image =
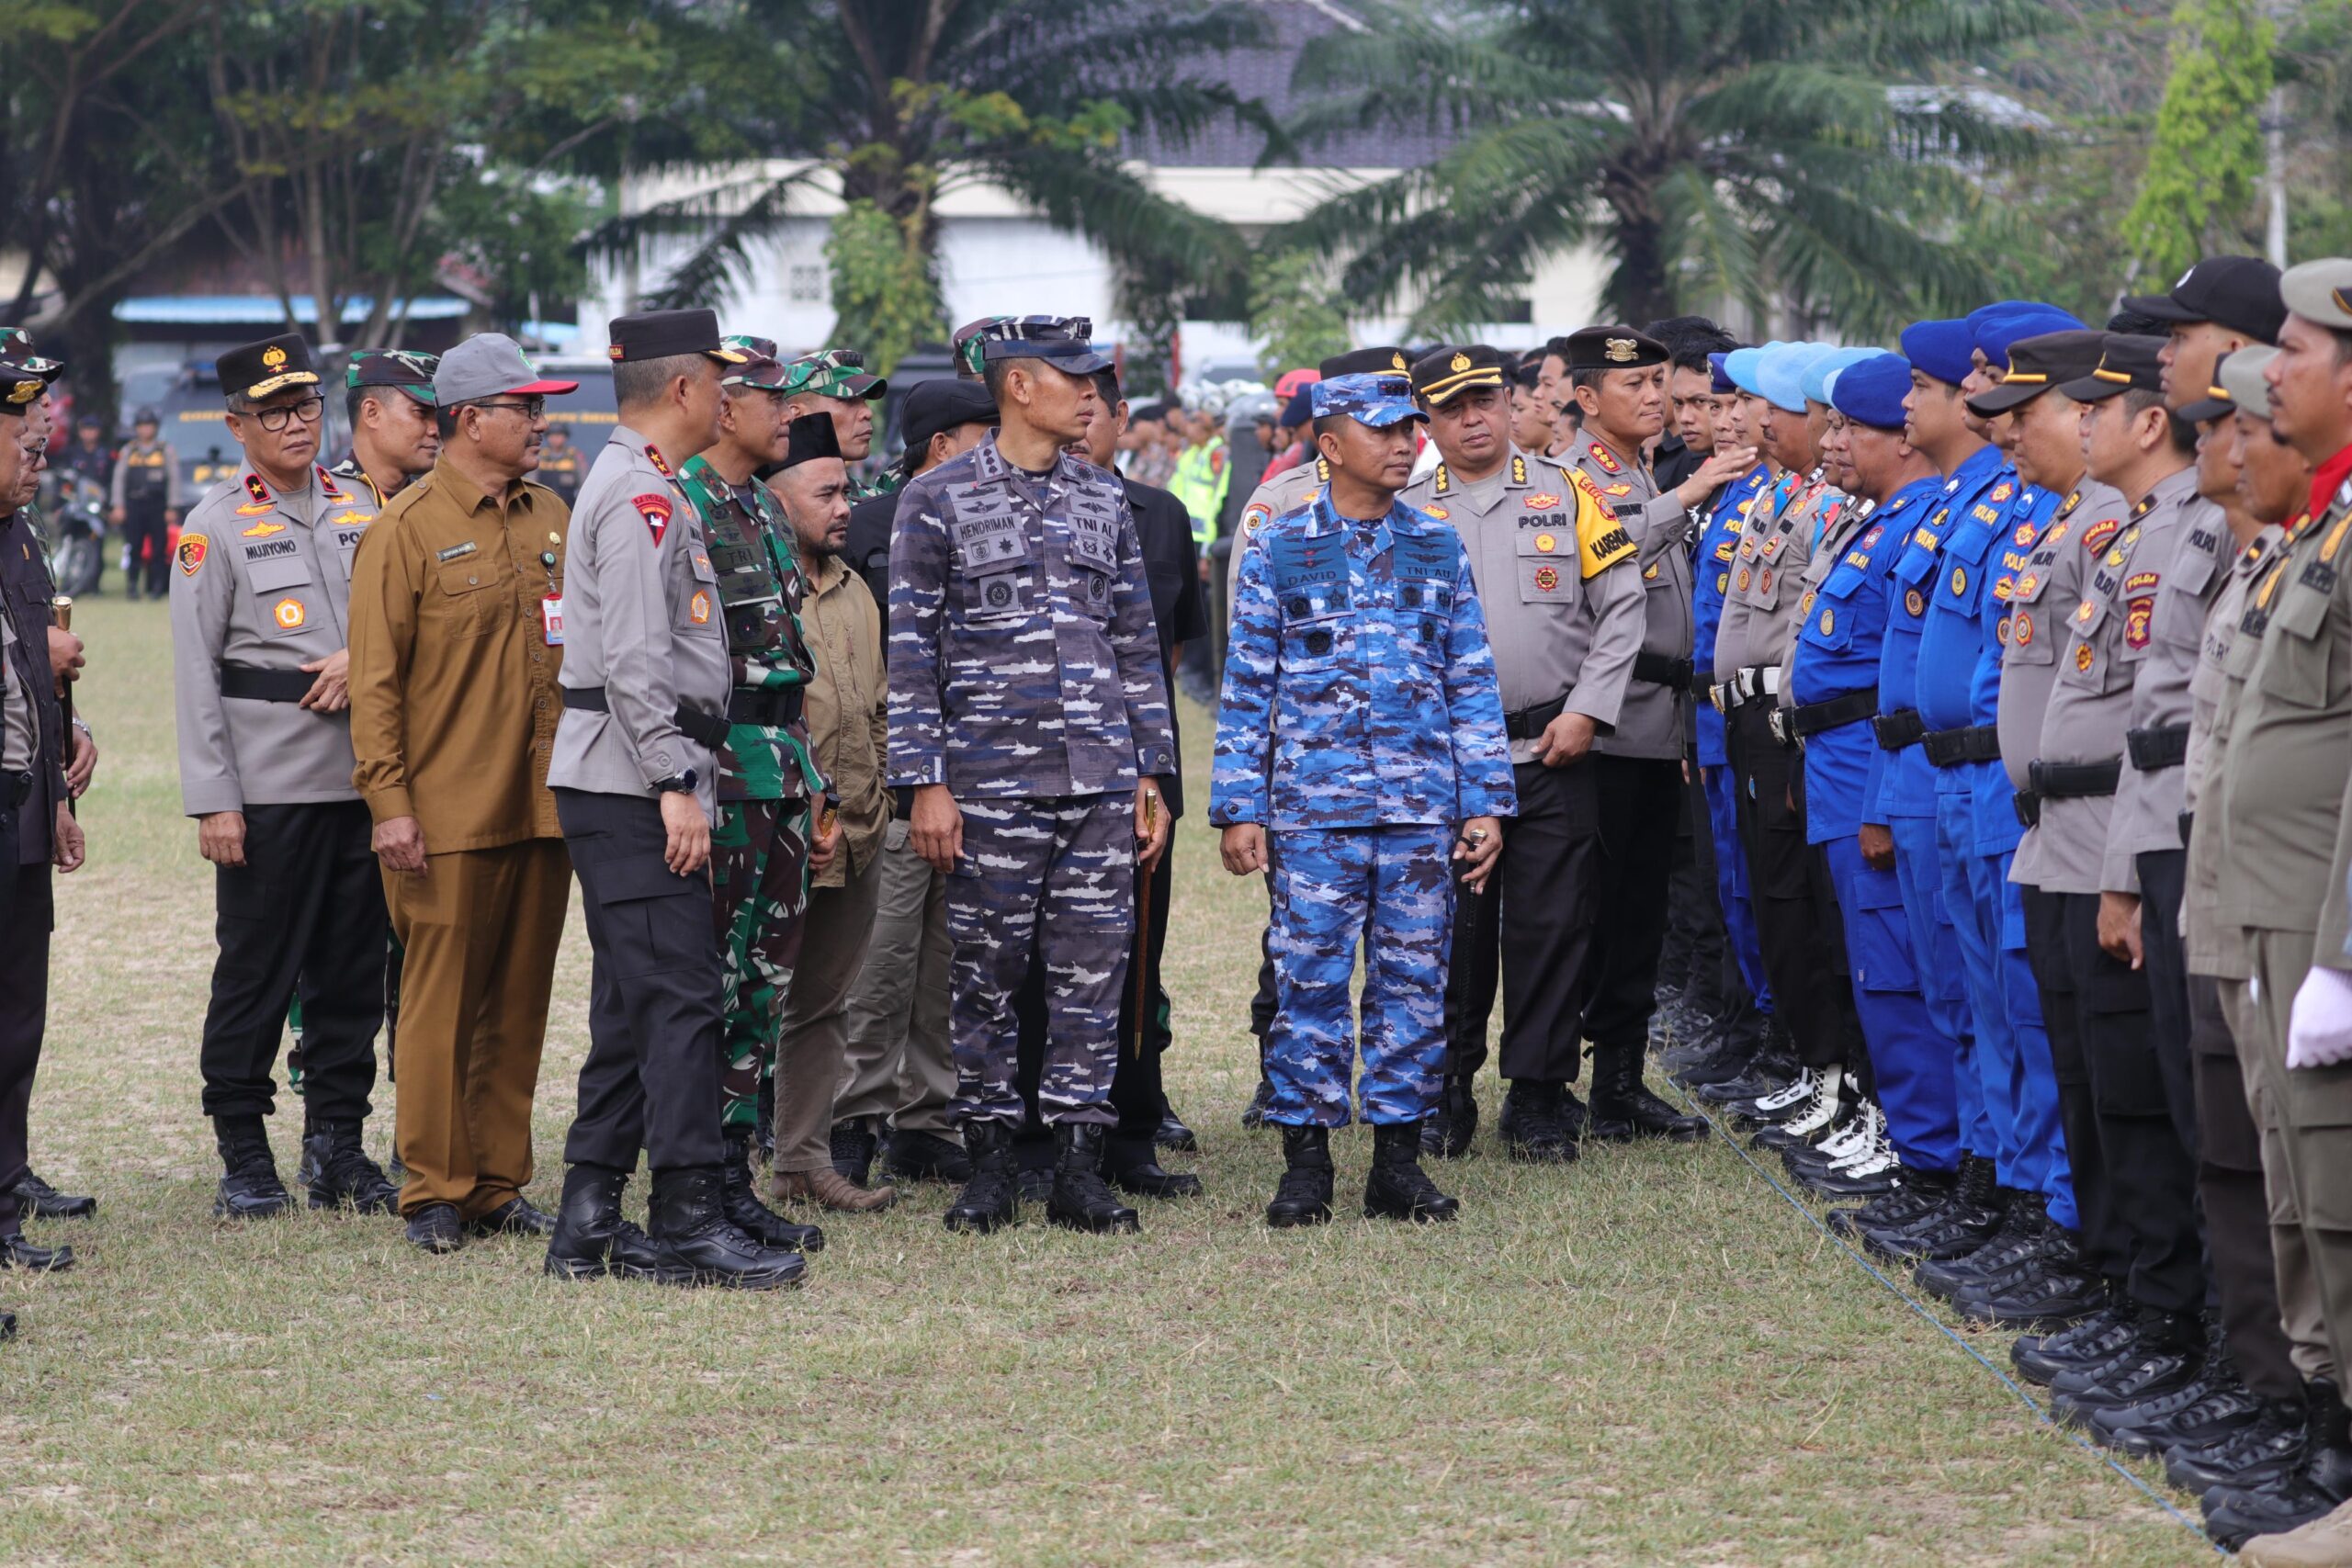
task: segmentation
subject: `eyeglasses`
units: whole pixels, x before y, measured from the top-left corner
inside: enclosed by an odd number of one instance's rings
[[[529,420],[537,420],[544,415],[546,401],[545,396],[531,396],[518,400],[507,401],[481,400],[469,405],[480,409],[499,409],[523,412]]]
[[[254,411],[252,415],[265,431],[277,434],[287,429],[290,421],[298,419],[306,424],[316,424],[322,418],[324,405],[322,398],[313,395],[294,403],[271,406]]]

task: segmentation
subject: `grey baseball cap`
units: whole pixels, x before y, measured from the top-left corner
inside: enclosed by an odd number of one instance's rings
[[[543,378],[530,363],[516,342],[505,334],[491,333],[473,335],[441,355],[432,381],[435,404],[443,409],[502,395],[542,395],[572,393],[578,382]]]

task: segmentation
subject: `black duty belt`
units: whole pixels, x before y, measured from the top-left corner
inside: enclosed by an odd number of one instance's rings
[[[2041,813],[2041,796],[2031,789],[2014,792],[2013,807],[2018,822],[2026,828],[2038,828]]]
[[[1633,679],[1645,682],[1666,686],[1679,692],[1690,689],[1693,677],[1693,663],[1689,658],[1676,658],[1645,651],[1637,654],[1633,666]]]
[[[0,771],[0,814],[12,812],[32,795],[36,782],[36,774],[28,770]]]
[[[2031,789],[2042,800],[2113,795],[2119,784],[2122,760],[2119,757],[2095,762],[2064,763],[2037,760],[2030,764],[2029,774]]]
[[[1786,726],[1790,733],[1800,739],[1871,717],[1877,713],[1878,693],[1875,687],[1843,694],[1822,702],[1798,705],[1787,711]]]
[[[681,704],[674,710],[673,722],[680,732],[709,750],[717,750],[725,747],[729,738],[729,722],[724,716]],[[602,687],[568,688],[563,689],[562,701],[565,707],[576,710],[608,713],[610,709],[605,689]]]
[[[267,669],[234,663],[224,663],[220,666],[220,691],[223,697],[281,703],[300,703],[316,682],[317,675],[295,670]]]
[[[2185,848],[2189,844],[2194,817],[2193,811],[2184,810],[2178,814],[2177,820],[2178,834]]]
[[[1504,715],[1507,739],[1515,740],[1537,739],[1544,733],[1550,724],[1566,711],[1566,695],[1550,703],[1529,707]]]
[[[726,718],[731,723],[782,728],[799,721],[803,714],[805,688],[798,685],[778,688],[754,689],[737,688],[730,693]]]
[[[2184,764],[2186,759],[2189,731],[2188,724],[2177,724],[2165,727],[2130,730],[2126,736],[2127,749],[2134,769],[2142,773],[2152,773]]]
[[[2000,754],[1996,726],[1980,725],[1926,733],[1921,739],[1925,752],[1930,763],[1940,769],[1954,767],[1966,763],[1998,761]]]
[[[1916,710],[1907,709],[1876,716],[1871,721],[1874,735],[1880,747],[1887,751],[1899,750],[1922,740],[1926,734],[1925,722]]]

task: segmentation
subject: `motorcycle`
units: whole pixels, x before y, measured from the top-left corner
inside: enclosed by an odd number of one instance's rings
[[[45,493],[40,513],[46,521],[51,569],[58,592],[70,597],[86,596],[96,591],[104,567],[103,548],[106,534],[107,495],[96,484],[74,473],[52,470],[41,479]]]

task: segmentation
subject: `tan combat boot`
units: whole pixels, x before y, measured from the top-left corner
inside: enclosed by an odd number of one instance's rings
[[[870,1189],[858,1186],[829,1165],[813,1171],[776,1173],[772,1179],[773,1190],[778,1201],[806,1200],[829,1210],[845,1213],[873,1213],[888,1209],[896,1201],[896,1189],[888,1185]]]
[[[2292,1530],[2249,1540],[2240,1550],[2240,1562],[2257,1568],[2339,1568],[2352,1564],[2352,1502],[2347,1502],[2322,1517]]]

